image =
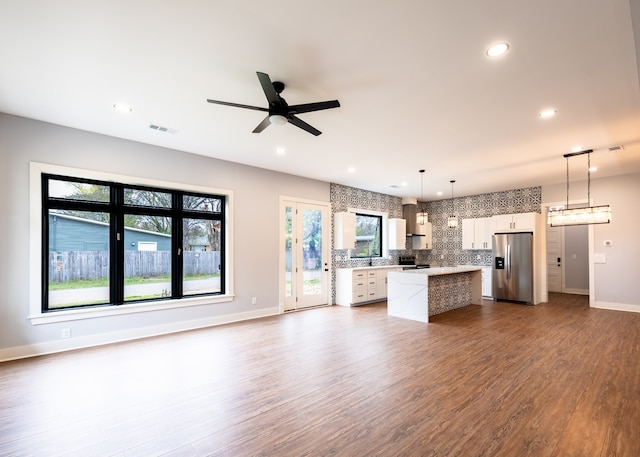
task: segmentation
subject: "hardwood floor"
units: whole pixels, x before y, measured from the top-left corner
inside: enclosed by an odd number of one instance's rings
[[[590,309],[584,296],[552,294],[550,302],[536,307],[488,301],[435,316],[426,324],[387,316],[385,303],[353,308],[334,306],[190,332],[0,364],[0,455],[5,456],[374,456],[640,456],[640,314]]]

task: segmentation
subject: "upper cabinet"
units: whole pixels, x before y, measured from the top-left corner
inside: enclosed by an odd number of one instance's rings
[[[416,234],[421,236],[411,236],[412,248],[415,250],[421,250],[432,249],[432,223],[427,221],[423,222],[425,223],[420,222],[416,223],[415,230]]]
[[[402,250],[406,249],[406,223],[405,219],[394,218],[390,218],[388,221],[388,250]]]
[[[494,221],[492,217],[488,217],[484,218],[462,219],[462,249],[488,250],[492,250],[492,236],[494,232]]]
[[[519,213],[515,214],[499,215],[493,217],[495,226],[494,227],[495,232],[522,231],[535,231],[536,227],[536,213]]]
[[[529,231],[536,232],[537,224],[537,213],[520,213],[516,214],[497,215],[492,217],[464,219],[462,219],[462,248],[466,250],[492,250],[493,233],[504,232]]]
[[[354,249],[356,241],[356,214],[349,212],[338,212],[334,214],[334,227],[335,231],[334,236],[334,242],[335,249]]]

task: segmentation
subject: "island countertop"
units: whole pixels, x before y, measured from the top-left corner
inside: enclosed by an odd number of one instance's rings
[[[437,267],[431,268],[411,269],[402,271],[402,273],[415,274],[420,274],[430,276],[442,275],[449,274],[462,273],[476,271],[481,271],[482,269],[479,265],[478,267],[472,266],[458,266],[454,267]]]

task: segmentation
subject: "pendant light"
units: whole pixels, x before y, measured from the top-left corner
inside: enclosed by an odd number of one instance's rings
[[[427,221],[428,216],[426,212],[425,214],[424,208],[423,210],[418,212],[416,216],[417,223],[420,225],[424,225]],[[421,175],[421,187],[420,202],[423,202],[423,186],[424,174],[425,170],[423,168],[422,170],[418,170]]]
[[[610,223],[612,214],[611,209],[609,205],[591,206],[590,187],[590,175],[591,171],[590,160],[590,154],[594,151],[590,149],[582,151],[565,154],[563,156],[566,160],[567,173],[566,198],[566,207],[563,209],[558,209],[550,210],[548,214],[548,223],[551,227]],[[587,169],[587,187],[588,191],[587,202],[588,206],[569,209],[569,157],[586,154],[588,158]]]
[[[453,184],[455,183],[455,179],[450,181],[451,185],[451,214],[448,218],[447,222],[447,226],[450,228],[455,228],[458,226],[458,222],[457,218],[454,214],[454,210],[453,189]]]

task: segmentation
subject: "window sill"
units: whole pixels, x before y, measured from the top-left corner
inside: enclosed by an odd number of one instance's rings
[[[63,322],[104,317],[117,316],[136,313],[163,310],[178,309],[193,306],[200,306],[233,301],[235,295],[221,295],[217,296],[196,297],[177,300],[135,303],[125,305],[78,309],[35,314],[28,317],[33,325],[36,325]]]

